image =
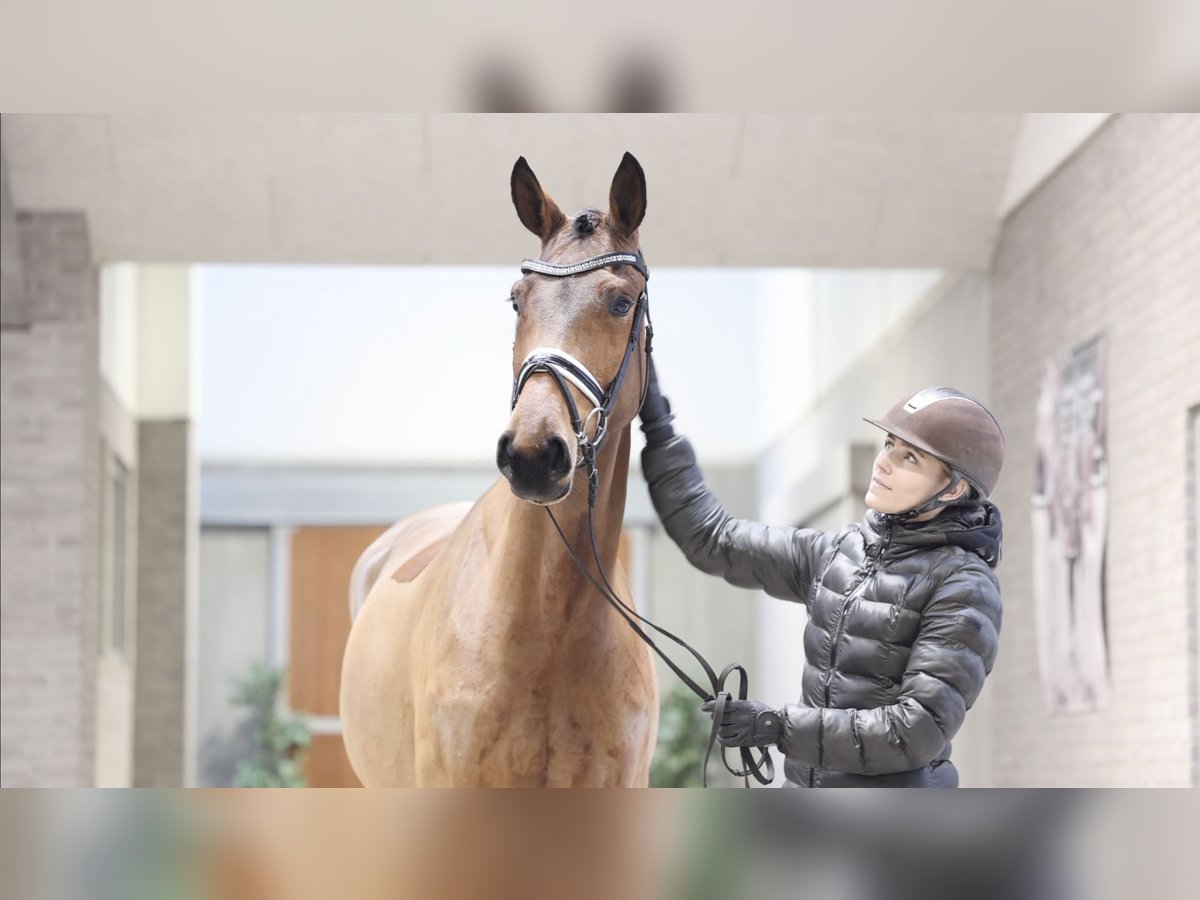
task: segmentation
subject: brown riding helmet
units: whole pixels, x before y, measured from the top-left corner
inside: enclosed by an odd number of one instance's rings
[[[930,387],[899,401],[881,419],[863,419],[879,428],[936,457],[963,475],[983,497],[989,496],[996,485],[1004,460],[1004,438],[997,420],[979,401],[960,391],[946,387]]]

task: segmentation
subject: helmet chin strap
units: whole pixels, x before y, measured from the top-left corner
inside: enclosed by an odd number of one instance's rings
[[[956,470],[952,469],[951,481],[947,486],[937,491],[934,495],[918,506],[904,512],[893,514],[883,514],[884,518],[896,522],[907,522],[930,511],[955,505],[962,505],[962,498],[958,497],[945,501],[938,499],[944,494],[954,490],[959,483],[963,481],[962,475]]]

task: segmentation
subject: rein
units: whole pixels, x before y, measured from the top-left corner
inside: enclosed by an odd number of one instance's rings
[[[549,506],[547,512],[566,549],[582,573],[635,632],[703,702],[714,701],[713,722],[702,765],[702,783],[707,787],[707,768],[730,695],[725,684],[733,673],[740,675],[738,697],[744,701],[748,695],[748,681],[744,666],[730,663],[719,676],[705,658],[687,642],[644,617],[622,601],[612,587],[604,571],[596,543],[594,509],[599,483],[596,455],[607,435],[607,421],[638,343],[643,318],[646,323],[645,357],[648,363],[652,349],[653,327],[649,316],[648,270],[640,248],[637,253],[615,252],[564,265],[533,259],[524,259],[520,271],[556,277],[569,277],[613,265],[631,264],[644,278],[625,354],[615,379],[605,391],[583,363],[558,348],[536,348],[527,355],[513,383],[511,407],[515,409],[521,390],[532,375],[542,372],[551,375],[564,397],[581,454],[580,465],[586,466],[588,482],[588,529],[592,553],[599,576],[598,581],[575,552]],[[721,745],[721,761],[733,776],[743,778],[748,788],[750,775],[765,786],[774,780],[774,762],[765,746],[756,760],[750,747],[740,747],[742,769],[730,765],[725,746]],[[642,623],[687,650],[702,667],[711,685],[707,691],[667,656],[638,623]],[[583,419],[567,384],[574,384],[595,406]],[[597,423],[594,436],[589,438],[586,427],[594,417]]]

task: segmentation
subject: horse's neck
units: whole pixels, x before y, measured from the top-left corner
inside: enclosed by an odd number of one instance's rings
[[[517,600],[528,613],[552,619],[572,616],[570,602],[582,592],[596,592],[567,551],[546,508],[522,501],[506,491],[503,549],[497,562],[509,572],[518,576],[514,585]],[[600,563],[610,582],[614,580],[627,489],[630,435],[628,427],[611,434],[598,456],[599,485],[591,519]],[[576,556],[598,580],[589,524],[587,472],[582,468],[576,472],[570,495],[561,502],[549,508]],[[607,607],[599,596],[585,606],[602,612]]]

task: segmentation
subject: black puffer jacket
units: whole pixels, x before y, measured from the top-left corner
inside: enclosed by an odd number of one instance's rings
[[[804,602],[809,615],[803,641],[806,662],[799,704],[784,706],[785,730],[781,744],[788,781],[801,786],[957,786],[957,774],[949,761],[950,743],[996,661],[1002,602],[993,569],[999,560],[1002,529],[998,510],[993,504],[949,509],[930,522],[905,526],[870,510],[863,522],[836,533],[767,525],[731,517],[705,486],[690,443],[679,436],[642,452],[643,469],[654,505],[667,532],[694,566],[743,588],[761,588],[774,597]]]

